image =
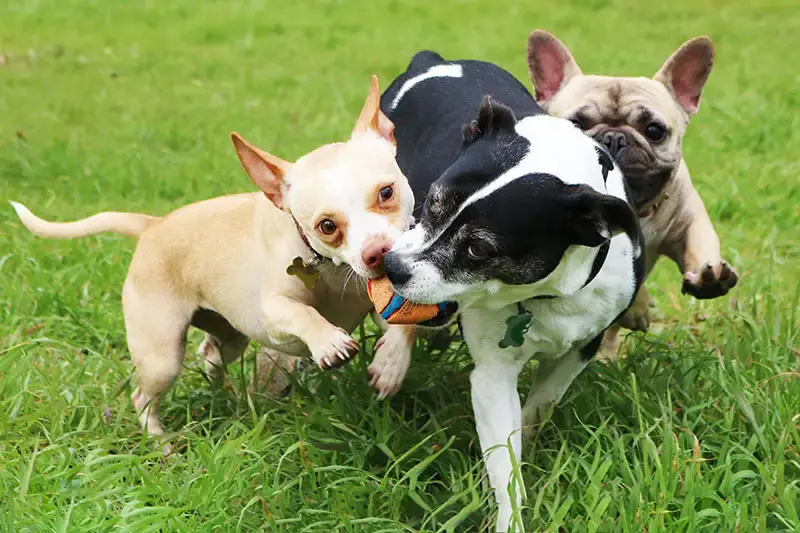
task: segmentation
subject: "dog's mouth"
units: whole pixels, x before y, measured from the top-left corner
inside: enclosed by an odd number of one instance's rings
[[[454,322],[457,316],[459,307],[457,302],[450,301],[440,303],[439,306],[440,310],[436,317],[418,324],[419,327],[434,328],[439,328],[448,326]]]
[[[652,215],[663,196],[665,187],[672,177],[673,168],[644,168],[638,165],[626,166],[621,161],[620,166],[630,191],[633,205],[640,218],[645,218]]]

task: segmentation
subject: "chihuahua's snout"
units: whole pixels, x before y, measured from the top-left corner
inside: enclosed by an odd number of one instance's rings
[[[384,264],[384,257],[393,245],[385,238],[378,238],[367,243],[362,250],[362,259],[366,267],[374,273],[381,275],[383,274]]]
[[[384,267],[388,278],[394,286],[402,285],[409,281],[412,275],[410,270],[407,266],[400,258],[397,252],[388,252],[384,258]]]

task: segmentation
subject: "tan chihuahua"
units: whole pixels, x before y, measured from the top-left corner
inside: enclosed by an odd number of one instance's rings
[[[211,380],[222,382],[225,366],[240,357],[251,338],[276,355],[309,355],[323,369],[342,365],[360,349],[348,332],[354,329],[372,308],[362,280],[350,277],[369,278],[383,275],[383,255],[412,221],[413,193],[395,161],[394,124],[380,111],[378,79],[373,75],[370,91],[349,141],[325,145],[291,163],[256,148],[235,133],[230,135],[245,171],[263,193],[237,194],[194,203],[160,218],[134,213],[101,213],[76,222],[54,223],[40,219],[19,203],[12,203],[24,225],[39,236],[73,238],[109,231],[140,238],[122,292],[128,346],[136,369],[137,386],[131,397],[143,428],[152,435],[164,433],[159,414],[159,401],[178,376],[185,354],[186,333],[190,324],[208,333],[200,348]],[[390,326],[379,343],[376,360],[407,360],[414,342],[414,327]],[[391,375],[388,382],[373,386],[395,388]],[[373,368],[391,373],[391,364]]]

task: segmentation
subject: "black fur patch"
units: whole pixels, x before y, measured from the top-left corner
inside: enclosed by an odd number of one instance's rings
[[[580,350],[580,354],[583,361],[588,361],[592,359],[596,354],[602,342],[603,337],[605,332],[603,331],[582,348]]]
[[[615,167],[612,158],[605,149],[596,144],[595,149],[598,155],[598,161],[600,165],[604,183],[606,183],[609,172],[613,171]]]

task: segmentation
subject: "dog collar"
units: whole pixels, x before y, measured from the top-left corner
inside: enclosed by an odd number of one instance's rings
[[[659,208],[662,202],[668,199],[670,194],[664,192],[663,196],[651,204],[646,210],[638,212],[637,214],[639,218],[646,218],[654,214]]]
[[[607,241],[601,245],[593,263],[588,277],[582,286],[577,290],[581,290],[591,283],[599,273],[603,266],[607,257],[610,247],[610,241]],[[536,296],[530,299],[554,299],[559,296],[554,295],[543,295],[539,296]]]
[[[309,260],[303,262],[303,265],[308,268],[312,268],[319,264],[327,259],[323,256],[316,250],[312,246],[308,238],[302,229],[299,223],[292,213],[291,215],[301,239],[307,247],[312,253],[313,257]]]
[[[305,286],[309,289],[313,289],[316,282],[322,276],[316,267],[327,259],[313,248],[295,217],[291,215],[301,239],[307,247],[312,253],[313,257],[305,262],[302,257],[295,257],[290,265],[286,268],[286,274],[295,276],[302,281]]]
[[[519,347],[523,345],[524,341],[524,336],[527,332],[533,320],[532,313],[525,308],[522,301],[516,303],[518,312],[506,319],[506,328],[505,335],[497,345],[502,349],[509,347]],[[610,241],[606,241],[600,248],[592,265],[588,278],[579,290],[583,289],[592,282],[599,273],[606,260],[610,247]],[[542,295],[530,299],[538,300],[543,299],[554,299],[558,297],[554,295]]]

